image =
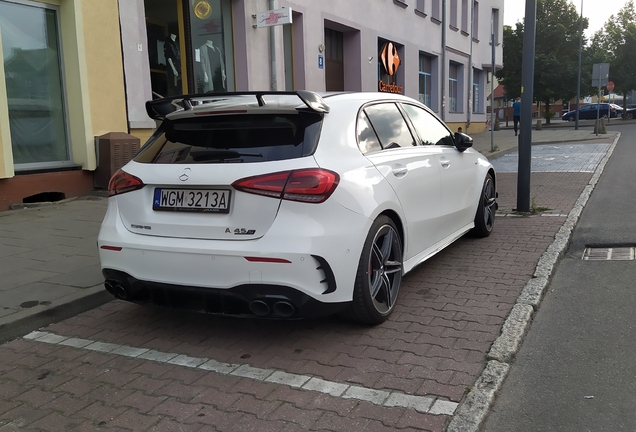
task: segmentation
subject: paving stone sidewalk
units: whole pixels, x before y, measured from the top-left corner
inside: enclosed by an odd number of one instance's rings
[[[461,403],[486,366],[486,355],[539,261],[590,180],[592,173],[558,173],[532,173],[532,196],[536,205],[546,209],[540,214],[523,217],[512,216],[516,198],[516,173],[502,173],[499,177],[499,210],[494,235],[483,240],[464,238],[406,276],[396,312],[386,324],[370,328],[330,319],[289,322],[229,319],[142,307],[104,297],[95,244],[97,231],[105,210],[106,199],[80,199],[54,205],[0,213],[0,337],[7,339],[24,335],[40,327],[58,343],[48,343],[22,338],[0,345],[0,429],[23,428],[35,430],[253,430],[444,430],[453,414],[386,403],[392,394],[430,399],[454,407]],[[69,338],[85,340],[87,345],[127,347],[126,352],[153,351],[200,359],[311,378],[355,388],[354,397],[343,397],[246,376],[228,375],[180,364],[150,360],[103,350],[84,349],[76,344],[61,343]],[[587,131],[569,131],[568,138],[610,143],[614,135],[596,138]],[[514,150],[516,139],[510,131],[497,131],[512,135],[498,140],[498,152]],[[488,156],[490,133],[475,136],[475,147]],[[536,142],[558,142],[552,132],[534,135]],[[380,404],[373,402],[368,394],[387,394]]]

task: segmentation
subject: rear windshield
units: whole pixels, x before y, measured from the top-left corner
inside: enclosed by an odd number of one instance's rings
[[[218,163],[241,163],[275,161],[304,157],[314,153],[319,138],[322,121],[322,113],[299,111],[298,114],[249,114],[199,117],[176,120],[165,120],[157,131],[133,160],[142,163],[175,164]]]

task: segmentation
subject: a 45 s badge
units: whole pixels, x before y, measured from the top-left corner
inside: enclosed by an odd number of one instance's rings
[[[241,228],[237,228],[232,230],[231,228],[226,228],[225,233],[232,233],[235,235],[251,235],[255,234],[256,230],[252,229]]]

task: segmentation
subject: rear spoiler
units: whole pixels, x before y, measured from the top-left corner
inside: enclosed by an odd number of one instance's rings
[[[283,95],[295,95],[310,109],[316,112],[323,113],[328,113],[330,108],[319,94],[313,91],[299,90],[294,92],[278,91],[260,91],[238,92],[216,93],[203,94],[183,95],[158,99],[146,102],[146,110],[150,118],[157,120],[164,120],[168,114],[178,111],[185,111],[192,110],[193,106],[212,103],[227,100],[232,97],[245,96],[254,96],[259,106],[267,106],[263,96],[272,95],[278,96]]]

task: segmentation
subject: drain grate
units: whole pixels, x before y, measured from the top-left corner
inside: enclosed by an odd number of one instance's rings
[[[636,252],[635,253],[636,247],[630,247],[623,246],[619,247],[587,247],[584,252],[582,258],[584,260],[609,260],[616,261],[635,260]]]

